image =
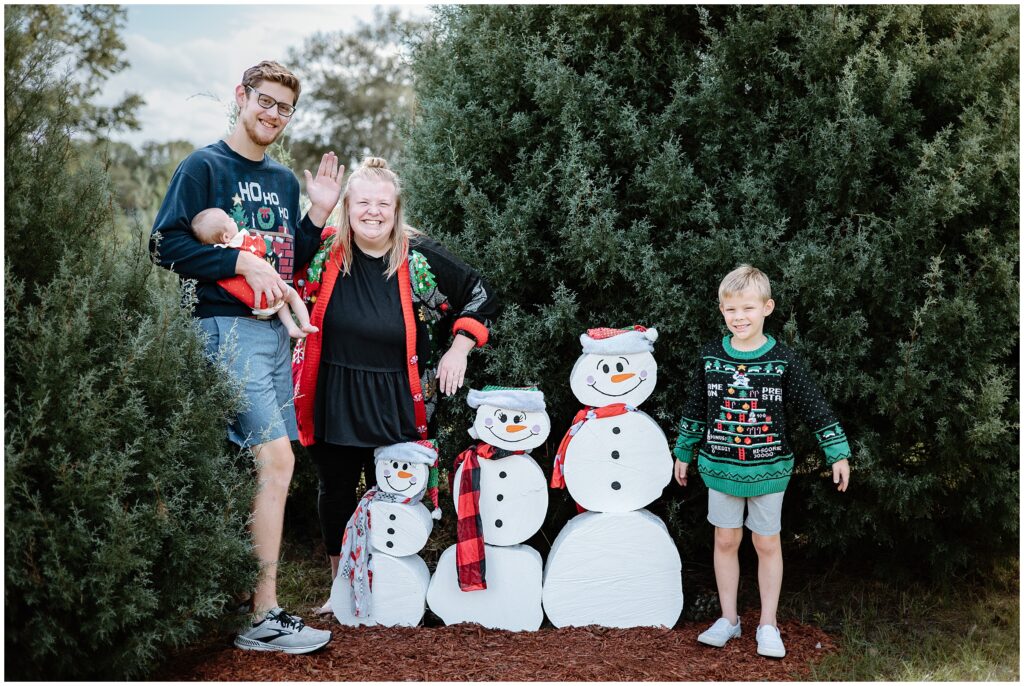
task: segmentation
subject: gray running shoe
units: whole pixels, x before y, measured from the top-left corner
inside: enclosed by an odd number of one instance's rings
[[[293,654],[300,654],[314,651],[326,645],[331,640],[331,632],[307,627],[301,618],[288,614],[278,607],[268,611],[262,620],[247,630],[237,635],[233,644],[240,649],[263,651],[277,651]]]

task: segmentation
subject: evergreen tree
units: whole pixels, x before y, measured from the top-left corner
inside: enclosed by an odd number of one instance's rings
[[[53,77],[53,43],[35,39],[19,8],[5,8],[5,121],[5,674],[14,679],[139,678],[173,647],[180,647],[210,628],[255,580],[256,565],[245,529],[255,484],[244,456],[227,450],[223,425],[240,400],[239,390],[207,362],[193,319],[180,306],[181,291],[160,286],[148,253],[148,228],[136,224],[132,241],[119,240],[113,228],[117,210],[110,181],[98,162],[76,158],[70,136],[79,111],[68,98],[76,92],[73,81]]]
[[[421,34],[427,27],[421,20],[403,18],[399,10],[378,10],[371,23],[360,22],[354,30],[328,33],[319,32],[307,39],[301,48],[290,50],[288,61],[302,80],[303,86],[299,115],[289,128],[290,146],[298,164],[295,168],[300,174],[303,168],[314,169],[324,151],[333,150],[352,157],[344,162],[350,169],[366,155],[385,157],[393,165],[400,160],[402,148],[399,126],[411,116],[413,108],[412,78],[406,45],[411,36]]]
[[[541,383],[555,425],[567,426],[577,403],[568,390],[569,371],[579,353],[578,334],[590,326],[656,325],[660,388],[645,407],[673,437],[699,342],[726,333],[717,308],[717,284],[737,263],[750,262],[770,274],[778,307],[766,329],[803,355],[842,419],[854,447],[852,490],[837,496],[808,431],[797,431],[798,469],[787,496],[785,533],[799,535],[819,554],[851,552],[896,564],[918,561],[937,574],[974,567],[1018,546],[1018,462],[1015,451],[1018,338],[1018,8],[989,6],[713,7],[533,6],[443,6],[432,33],[413,54],[418,102],[404,169],[411,219],[485,271],[507,305],[483,364],[470,365],[474,383]],[[672,520],[677,539],[689,546],[704,525],[703,499],[694,497]]]

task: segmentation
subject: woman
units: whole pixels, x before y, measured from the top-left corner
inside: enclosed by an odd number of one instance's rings
[[[337,574],[343,530],[357,503],[360,474],[365,471],[367,487],[374,485],[373,448],[427,438],[438,391],[450,396],[462,386],[470,349],[484,345],[497,310],[496,299],[480,275],[437,243],[403,222],[400,181],[381,158],[367,158],[351,175],[343,193],[341,227],[324,229],[320,248],[296,279],[296,285],[311,309],[311,324],[320,330],[298,343],[293,358],[296,413],[301,444],[308,446],[319,476],[318,506],[323,539],[331,562],[332,576]],[[434,364],[449,329],[454,336],[449,348]],[[331,611],[326,604],[319,613]]]

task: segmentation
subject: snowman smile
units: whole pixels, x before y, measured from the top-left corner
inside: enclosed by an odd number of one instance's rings
[[[610,397],[619,397],[630,393],[638,388],[646,379],[641,377],[633,387],[618,393],[614,393],[606,392],[597,387],[597,380],[587,384],[600,394]]]
[[[506,442],[513,443],[521,442],[530,439],[535,434],[532,430],[527,434],[518,439],[513,440],[512,438],[504,435],[500,435],[490,427],[484,427],[496,438]],[[519,432],[526,428],[525,426],[516,426],[513,430],[513,425],[507,428],[509,432]]]
[[[393,490],[397,492],[403,492],[408,490],[417,484],[414,478],[409,479],[405,488],[398,488],[390,481],[390,477],[385,476],[385,480],[389,487]]]

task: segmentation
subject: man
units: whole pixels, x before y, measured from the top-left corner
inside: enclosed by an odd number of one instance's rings
[[[276,62],[265,61],[246,70],[234,93],[239,110],[236,126],[227,138],[192,153],[177,168],[152,229],[151,246],[159,264],[197,282],[195,315],[208,338],[206,351],[211,358],[224,361],[238,378],[244,380],[246,405],[228,428],[228,438],[239,446],[250,448],[257,463],[260,487],[252,508],[251,532],[261,571],[252,599],[255,622],[235,638],[237,648],[302,654],[320,648],[330,640],[330,632],[313,629],[279,607],[276,592],[276,574],[281,542],[285,502],[295,460],[290,441],[297,438],[292,392],[289,339],[282,323],[275,317],[265,319],[252,315],[252,306],[234,298],[215,282],[240,274],[254,291],[256,307],[272,307],[282,301],[297,258],[308,260],[317,247],[323,225],[339,200],[344,171],[333,152],[324,155],[315,178],[305,170],[307,191],[312,207],[299,222],[299,183],[291,171],[266,155],[266,149],[281,135],[294,114],[300,90],[299,78]],[[212,206],[225,210],[241,228],[260,233],[272,240],[275,266],[250,253],[201,244],[189,230],[194,215]]]

